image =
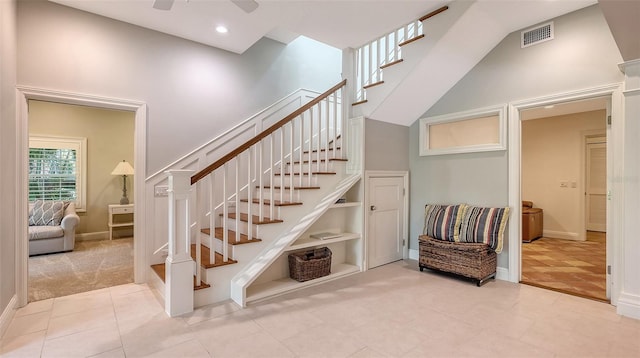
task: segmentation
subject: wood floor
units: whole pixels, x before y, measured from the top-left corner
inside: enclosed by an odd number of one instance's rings
[[[594,232],[589,231],[587,235],[587,241],[574,241],[550,238],[541,238],[530,243],[522,243],[522,283],[550,289],[592,299],[609,302],[606,296],[606,233]]]

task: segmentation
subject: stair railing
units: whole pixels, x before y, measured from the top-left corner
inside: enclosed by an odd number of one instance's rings
[[[367,86],[383,81],[382,67],[392,64],[401,60],[401,46],[411,40],[423,35],[423,21],[448,9],[448,6],[444,6],[418,19],[398,28],[367,43],[356,49],[354,55],[356,77],[355,92],[355,102],[365,101],[366,97],[365,90]]]
[[[230,259],[229,250],[230,235],[234,236],[234,241],[251,241],[259,236],[258,229],[254,230],[254,224],[273,221],[276,216],[276,203],[296,202],[295,187],[313,187],[313,173],[328,171],[330,159],[341,158],[346,149],[343,142],[338,146],[337,141],[345,134],[344,121],[346,108],[341,101],[345,93],[346,79],[285,117],[218,160],[190,177],[191,197],[195,197],[195,213],[188,225],[190,232],[190,245],[196,259],[195,285],[199,286],[202,281],[201,229],[209,226],[209,236],[207,244],[210,250],[209,262],[213,264],[216,260],[215,247],[220,246],[222,257],[217,259],[227,263]],[[168,210],[178,217],[185,217],[185,213],[178,212],[189,207],[171,208],[175,204],[170,200]],[[176,238],[169,230],[169,247],[176,246],[170,242]],[[246,204],[246,217],[241,217],[241,206]],[[216,236],[222,239],[220,245],[215,245]],[[228,218],[232,219],[233,225],[229,224]],[[277,186],[275,177],[280,178]],[[171,170],[168,174],[171,182]],[[175,223],[175,217],[169,220]],[[167,265],[167,274],[170,269]]]

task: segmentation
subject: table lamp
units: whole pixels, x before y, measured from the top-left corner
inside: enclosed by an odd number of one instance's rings
[[[123,205],[129,204],[129,200],[127,196],[126,179],[128,175],[134,175],[134,168],[127,162],[124,159],[123,161],[118,163],[118,164],[115,168],[111,173],[111,175],[123,175],[123,195],[120,200],[120,204]]]

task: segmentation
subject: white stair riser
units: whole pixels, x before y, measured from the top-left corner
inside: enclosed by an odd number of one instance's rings
[[[284,176],[274,176],[272,181],[273,186],[290,186],[291,180],[291,175],[286,175]],[[302,175],[302,182],[304,186],[318,186],[318,180],[316,175],[311,175],[311,179],[309,181],[309,175]],[[293,179],[294,187],[300,185],[300,175],[293,175]],[[312,172],[317,170],[316,168],[312,168]],[[308,174],[308,169],[306,169],[306,170]]]
[[[321,159],[319,170],[314,158],[314,162],[312,163],[311,170],[312,172],[321,171],[328,171],[330,172],[335,171],[335,161],[329,161],[326,167],[324,159]],[[292,166],[294,173],[300,173],[301,169],[303,173],[310,171],[309,170],[309,163],[295,163],[291,164],[288,164],[285,171],[287,174]]]
[[[287,189],[284,189],[283,197],[285,201],[290,201],[301,202],[302,195],[299,190],[293,190],[293,195],[291,195],[291,191]],[[270,195],[269,189],[262,189],[262,194],[265,199],[269,199]],[[280,195],[280,189],[274,189],[273,193],[275,198],[279,201]],[[253,198],[259,198],[259,190],[261,189],[256,189]],[[295,184],[296,187],[299,184]]]
[[[313,152],[309,153],[303,153],[302,157],[302,161],[314,160],[318,159],[318,153],[316,152]],[[335,150],[331,149],[328,152],[329,159],[330,158],[342,158],[342,150],[340,149]],[[326,154],[325,151],[321,151],[320,154],[320,159],[325,159]]]

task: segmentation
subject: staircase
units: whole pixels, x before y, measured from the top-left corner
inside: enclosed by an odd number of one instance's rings
[[[346,86],[345,80],[249,140],[238,148],[197,173],[190,170],[168,170],[169,186],[169,242],[166,263],[152,265],[152,269],[165,284],[164,291],[166,312],[172,316],[189,312],[195,307],[231,299],[243,306],[252,301],[307,285],[305,283],[266,293],[249,286],[256,280],[263,282],[277,271],[283,271],[281,262],[274,270],[273,263],[287,257],[286,252],[325,244],[325,242],[308,242],[308,231],[319,218],[360,179],[361,169],[358,150],[353,153],[354,161],[348,161],[349,146],[359,149],[362,143],[362,119],[345,120],[341,98]],[[357,260],[340,258],[336,265],[340,270],[323,280],[361,271],[363,267],[361,249]],[[344,241],[356,240],[361,247],[361,234],[344,235]],[[271,281],[282,279],[281,275]]]

